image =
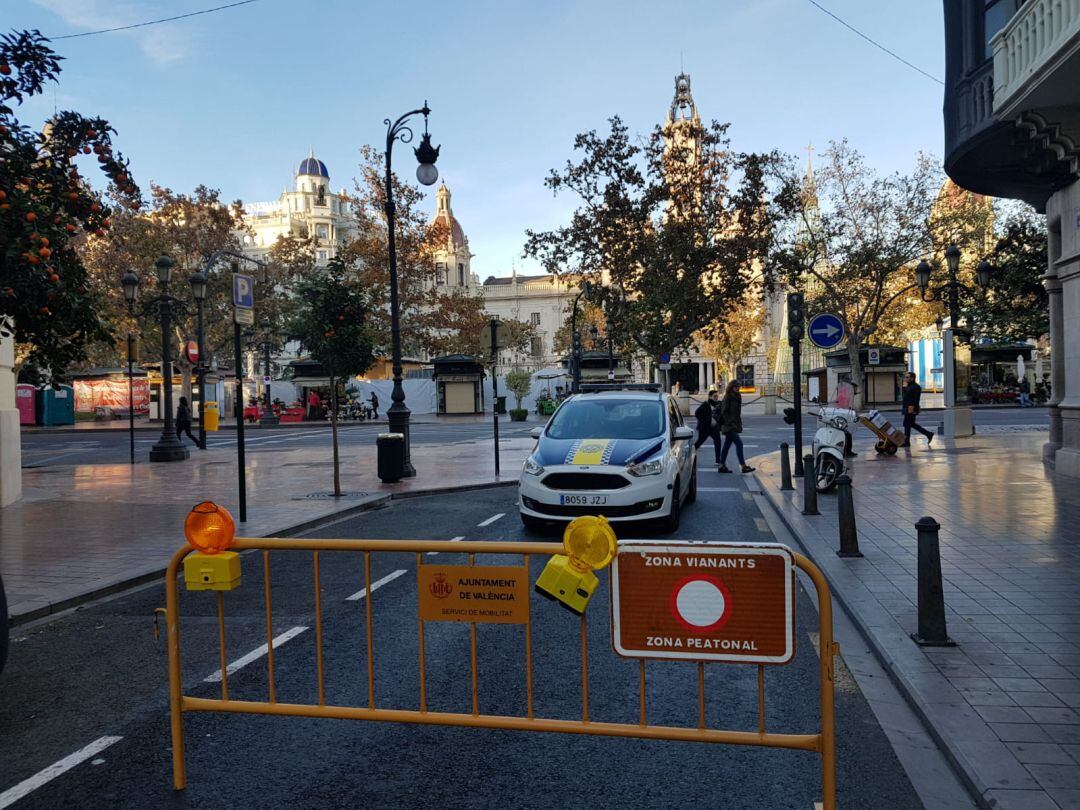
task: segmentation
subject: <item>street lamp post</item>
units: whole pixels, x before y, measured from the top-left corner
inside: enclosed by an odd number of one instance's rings
[[[389,265],[393,387],[391,397],[392,403],[387,412],[389,432],[402,434],[404,449],[404,477],[413,477],[417,473],[411,462],[411,454],[409,428],[410,411],[405,404],[405,394],[402,383],[402,369],[400,323],[395,224],[395,204],[393,198],[392,152],[394,142],[411,143],[414,134],[407,122],[415,115],[423,115],[425,129],[420,145],[413,150],[419,163],[416,174],[418,181],[424,185],[432,185],[438,178],[438,171],[435,165],[440,148],[431,146],[427,125],[430,110],[425,102],[423,107],[406,113],[393,122],[389,119],[383,119],[387,129],[385,159],[385,211],[387,224]]]
[[[582,281],[580,290],[573,299],[571,326],[572,349],[571,356],[572,390],[575,394],[579,392],[581,377],[581,356],[580,335],[577,330],[577,321],[579,300],[583,297],[588,300],[590,296],[590,285],[588,281]]]
[[[153,462],[162,462],[183,460],[189,458],[189,452],[176,435],[173,414],[172,385],[172,361],[171,332],[174,310],[183,306],[181,302],[168,293],[175,262],[168,256],[162,255],[154,263],[162,294],[146,303],[156,305],[162,336],[161,380],[164,407],[163,420],[163,431],[158,441],[151,449],[149,459]],[[138,275],[129,271],[123,278],[121,282],[129,309],[133,314],[139,283]],[[152,307],[143,310],[137,314],[146,315],[153,311]]]
[[[280,422],[273,410],[271,386],[269,380],[271,376],[271,353],[273,346],[273,336],[271,330],[271,322],[267,319],[263,319],[260,323],[262,334],[261,348],[264,354],[264,412],[260,419],[260,426],[276,425]]]
[[[915,271],[916,279],[922,300],[926,302],[938,301],[946,304],[950,323],[948,329],[943,331],[943,362],[945,374],[945,405],[944,434],[948,439],[972,435],[971,411],[966,394],[958,387],[957,371],[958,362],[957,353],[957,343],[970,343],[971,335],[969,331],[958,326],[960,318],[960,293],[970,296],[975,294],[975,290],[959,280],[958,275],[961,252],[955,244],[950,244],[945,251],[945,256],[948,273],[948,282],[931,288],[932,266],[925,260],[920,261]],[[989,288],[994,268],[984,259],[979,262],[976,268],[976,279],[980,288]]]
[[[205,343],[204,320],[204,305],[207,288],[207,277],[205,273],[197,270],[188,279],[196,306],[197,323],[196,328],[196,334],[198,357],[198,363],[196,368],[199,394],[199,445],[201,449],[206,450],[205,405],[206,401],[205,384]]]

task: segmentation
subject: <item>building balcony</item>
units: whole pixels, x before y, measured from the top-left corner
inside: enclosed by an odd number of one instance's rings
[[[1005,27],[995,35],[991,42],[993,55],[994,97],[993,111],[996,115],[1010,118],[1031,109],[1077,106],[1080,97],[1077,92],[1077,78],[1080,74],[1080,0],[1027,0]]]

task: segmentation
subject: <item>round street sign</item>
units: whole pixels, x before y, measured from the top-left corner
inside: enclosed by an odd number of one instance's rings
[[[829,349],[838,345],[845,336],[845,330],[839,317],[831,313],[821,313],[812,318],[809,324],[808,333],[811,340],[818,348]]]

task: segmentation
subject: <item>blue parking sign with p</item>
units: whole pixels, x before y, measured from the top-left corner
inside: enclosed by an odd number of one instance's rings
[[[233,301],[234,307],[250,309],[254,307],[254,280],[252,276],[240,274],[233,274]]]

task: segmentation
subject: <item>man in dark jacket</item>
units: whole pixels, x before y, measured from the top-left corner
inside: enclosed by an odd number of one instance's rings
[[[708,398],[695,410],[694,414],[697,420],[698,437],[695,443],[695,449],[699,449],[710,437],[714,440],[714,453],[719,464],[720,441],[716,410],[719,404],[719,393],[714,389],[709,391]]]
[[[917,424],[916,419],[920,411],[921,386],[916,382],[915,374],[910,372],[906,376],[902,399],[903,417],[903,424],[905,436],[903,447],[910,447],[910,435],[913,428],[925,436],[929,447],[934,437],[934,433]]]

